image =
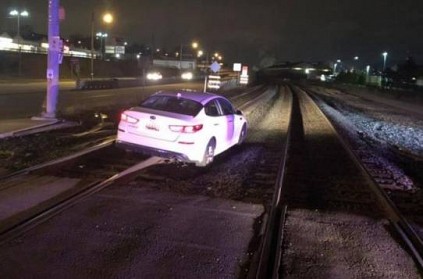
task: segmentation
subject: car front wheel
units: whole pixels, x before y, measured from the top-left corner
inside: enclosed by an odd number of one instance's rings
[[[215,144],[216,146],[214,139],[211,139],[208,144],[206,148],[205,152],[203,156],[203,160],[200,162],[196,163],[196,166],[200,167],[204,167],[208,165],[213,162],[215,149]]]

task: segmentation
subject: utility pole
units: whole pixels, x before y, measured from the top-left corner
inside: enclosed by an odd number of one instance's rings
[[[179,56],[180,60],[179,58],[179,70],[183,69],[182,68],[182,57],[183,53],[182,55],[183,50],[183,46],[181,43],[180,47],[180,51]]]
[[[47,73],[46,72],[47,82],[46,111],[42,114],[46,118],[56,118],[56,109],[58,97],[59,81],[59,65],[60,57],[62,50],[62,45],[63,43],[60,39],[60,33],[59,10],[60,0],[49,0],[48,34],[48,42],[49,46],[48,50]]]
[[[94,77],[94,11],[92,11],[91,16],[91,70],[90,77],[92,81]]]

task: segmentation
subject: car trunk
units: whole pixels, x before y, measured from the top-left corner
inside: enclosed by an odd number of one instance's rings
[[[135,124],[128,125],[127,132],[140,137],[144,137],[157,139],[170,142],[173,142],[177,140],[179,136],[179,132],[174,132],[169,129],[169,125],[190,125],[191,123],[187,121],[192,120],[193,116],[184,115],[168,112],[142,108],[138,108],[125,112],[129,115],[138,119],[139,121]]]

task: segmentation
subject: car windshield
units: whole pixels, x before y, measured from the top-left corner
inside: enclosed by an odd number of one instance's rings
[[[199,113],[203,106],[199,103],[192,100],[170,96],[151,96],[139,105],[144,108],[148,108],[158,110],[193,116],[197,115]]]

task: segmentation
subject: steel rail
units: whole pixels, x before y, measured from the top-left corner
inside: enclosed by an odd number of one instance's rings
[[[413,258],[421,271],[423,271],[423,240],[413,228],[384,190],[379,185],[360,160],[358,156],[347,142],[339,134],[335,128],[335,126],[332,122],[313,101],[313,102],[317,107],[319,111],[324,117],[328,123],[335,132],[339,140],[349,154],[354,163],[362,173],[366,181],[375,194],[380,206],[381,206],[393,228],[412,254]],[[308,97],[312,100],[310,95],[314,95],[313,92],[303,87],[297,86],[298,89],[306,93]]]
[[[0,177],[0,181],[6,179],[19,175],[24,174],[44,168],[55,165],[67,162],[68,161],[73,160],[81,156],[89,154],[89,153],[97,151],[104,148],[108,147],[114,143],[115,141],[116,136],[113,136],[91,147],[89,147],[83,150],[66,156],[33,166],[14,172],[4,175]]]
[[[16,238],[26,232],[57,215],[66,209],[74,205],[84,199],[92,195],[117,182],[128,178],[144,168],[164,162],[161,158],[155,157],[151,157],[146,160],[139,163],[115,175],[100,182],[96,182],[66,198],[47,208],[36,214],[5,230],[0,235],[0,245],[6,242]]]
[[[286,140],[282,144],[283,155],[279,165],[274,194],[272,200],[270,212],[266,222],[265,229],[259,250],[259,256],[256,262],[252,266],[248,275],[248,279],[259,279],[278,278],[279,274],[282,252],[283,231],[285,222],[285,218],[287,207],[282,200],[282,192],[288,154],[293,111],[292,93],[290,90],[289,92],[291,99],[288,126],[286,133]]]
[[[3,229],[0,233],[0,245],[21,235],[58,214],[68,208],[85,198],[90,196],[119,181],[124,179],[128,179],[137,172],[142,169],[157,164],[163,163],[166,161],[158,157],[151,157],[111,177],[99,182],[95,182],[87,186],[83,189],[64,198],[52,205],[8,228]],[[110,138],[96,145],[70,155],[31,167],[0,177],[0,181],[9,178],[41,170],[59,164],[66,163],[70,161],[111,146],[115,142],[115,137],[110,137]],[[240,106],[243,109],[248,109],[261,99],[269,95],[269,90],[264,90],[262,94],[253,99],[246,102]]]

